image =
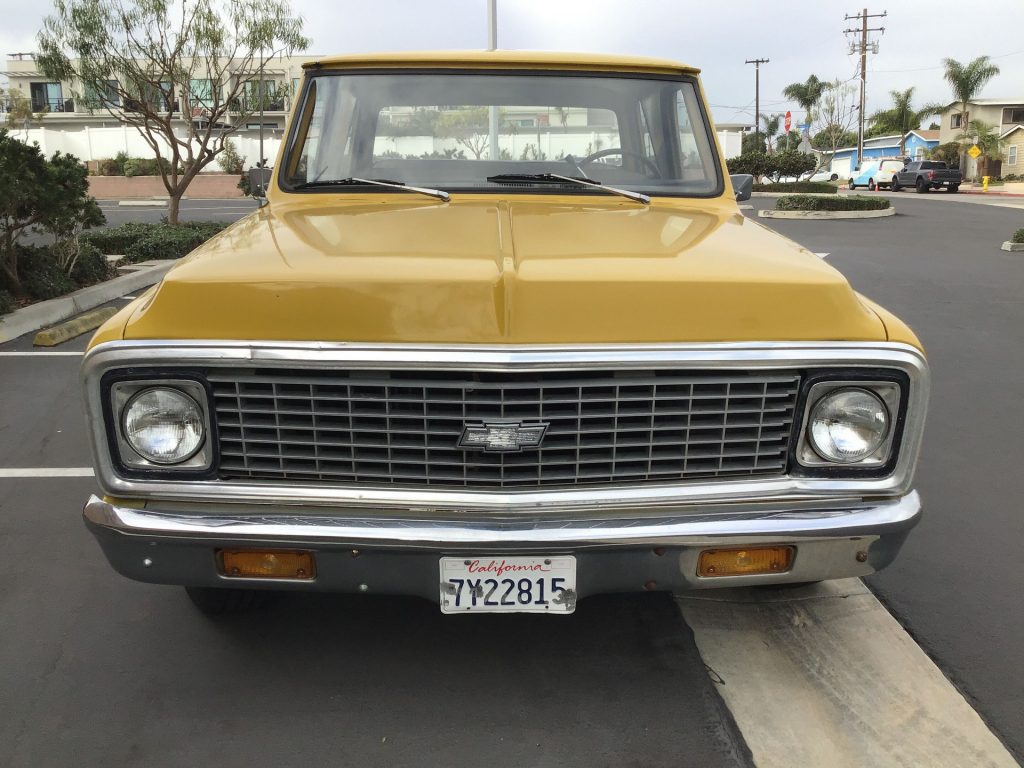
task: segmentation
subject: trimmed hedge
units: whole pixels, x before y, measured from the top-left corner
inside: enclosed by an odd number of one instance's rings
[[[818,193],[836,193],[837,189],[837,185],[824,182],[798,181],[800,182],[789,182],[773,184],[753,184],[753,192]]]
[[[791,195],[777,199],[776,210],[805,211],[840,211],[881,210],[890,208],[890,201],[886,198],[858,196],[823,196]]]
[[[123,263],[134,263],[158,259],[174,259],[181,258],[224,229],[226,225],[212,222],[182,224],[177,226],[160,225],[132,243],[124,251]]]
[[[1017,230],[1014,234],[1012,238],[1012,243],[1024,243],[1024,228],[1022,228]]]
[[[175,226],[159,223],[148,223],[130,222],[114,228],[90,230],[82,234],[80,240],[94,246],[102,253],[108,255],[124,255],[126,263],[162,258],[180,258],[225,228],[226,224],[215,222],[185,222]]]

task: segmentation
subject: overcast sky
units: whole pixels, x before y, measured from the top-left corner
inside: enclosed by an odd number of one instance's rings
[[[753,0],[498,0],[500,48],[610,52],[673,58],[702,68],[705,88],[716,122],[752,122],[754,110],[754,70],[744,59],[770,58],[761,71],[761,113],[794,110],[794,123],[800,117],[795,104],[786,103],[781,88],[812,73],[824,79],[852,79],[858,71],[858,56],[848,55],[845,14],[856,14],[864,7],[831,0],[794,0],[770,3]],[[973,4],[950,0],[889,0],[870,7],[870,13],[889,12],[885,19],[871,19],[871,26],[885,26],[885,33],[872,35],[880,44],[879,55],[869,55],[868,112],[887,106],[889,90],[916,86],[916,102],[952,100],[942,76],[941,58],[949,56],[964,61],[987,53],[1003,71],[985,89],[984,96],[1024,98],[1024,0],[979,0]],[[486,46],[486,0],[293,0],[295,10],[306,19],[312,54],[399,50],[481,48]],[[33,50],[35,35],[49,2],[25,4],[23,0],[0,0],[0,55]]]

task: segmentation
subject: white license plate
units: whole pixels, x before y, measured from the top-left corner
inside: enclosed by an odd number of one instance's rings
[[[440,610],[447,614],[476,612],[507,613],[524,612],[569,614],[574,611],[576,600],[576,559],[571,556],[535,556],[489,557],[446,557],[440,559]]]

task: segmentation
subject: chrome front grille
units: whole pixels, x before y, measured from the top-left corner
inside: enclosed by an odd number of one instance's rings
[[[222,479],[317,482],[359,485],[488,489],[675,482],[703,478],[781,475],[785,472],[800,378],[796,372],[684,371],[675,369],[484,372],[404,370],[350,370],[216,369],[209,371],[220,450],[219,472]],[[494,452],[458,445],[468,424],[547,424],[539,446],[516,451]]]

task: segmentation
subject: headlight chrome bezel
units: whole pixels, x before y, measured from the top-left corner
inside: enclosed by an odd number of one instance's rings
[[[898,460],[906,414],[906,404],[908,384],[902,376],[870,375],[860,378],[854,376],[825,374],[811,378],[806,384],[800,409],[801,420],[792,454],[796,473],[807,476],[861,475],[883,476],[891,472]],[[875,451],[860,460],[847,462],[829,460],[814,448],[810,434],[810,422],[815,409],[824,398],[843,390],[864,390],[878,398],[888,413],[887,433]]]
[[[157,473],[162,474],[189,475],[194,478],[207,477],[214,469],[216,438],[214,434],[209,408],[210,396],[207,387],[201,379],[184,378],[180,376],[125,378],[108,383],[108,395],[105,399],[108,412],[106,420],[110,434],[111,457],[120,472],[128,475],[149,476]],[[133,400],[145,391],[155,388],[165,388],[179,391],[198,405],[202,419],[203,439],[199,448],[187,459],[174,463],[167,463],[152,461],[143,456],[132,447],[125,435],[125,420],[127,408]]]

